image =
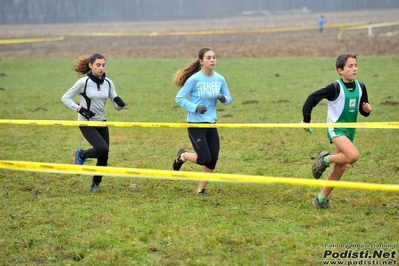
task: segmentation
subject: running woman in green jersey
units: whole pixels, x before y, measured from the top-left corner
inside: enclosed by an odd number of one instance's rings
[[[309,95],[303,106],[303,123],[310,123],[312,109],[323,99],[328,99],[327,123],[353,123],[357,121],[358,112],[365,117],[369,116],[372,108],[368,101],[366,86],[355,79],[358,71],[357,57],[353,54],[341,54],[336,61],[336,69],[341,78],[335,82],[330,84],[324,88],[318,90]],[[327,180],[339,181],[344,174],[347,164],[353,164],[359,160],[359,153],[353,143],[355,134],[355,128],[337,128],[331,127],[327,129],[327,135],[331,143],[335,143],[335,153],[331,154],[326,151],[321,151],[317,156],[316,161],[312,167],[312,173],[315,179],[319,179],[322,174],[331,163],[334,163],[334,167]],[[317,208],[327,209],[331,208],[328,197],[334,188],[330,187],[323,187],[320,192],[313,200],[313,206]],[[303,129],[307,131],[308,127]]]

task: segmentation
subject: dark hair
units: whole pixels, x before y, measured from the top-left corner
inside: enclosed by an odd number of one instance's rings
[[[214,51],[210,48],[206,47],[201,49],[200,50],[198,54],[198,59],[185,67],[179,70],[174,74],[173,78],[173,82],[176,86],[181,87],[184,85],[188,78],[197,72],[201,70],[200,60],[203,60],[204,56],[205,53],[209,51]]]
[[[353,58],[357,60],[357,58],[355,54],[341,54],[341,56],[340,54],[336,60],[336,69],[341,68],[339,69],[343,69],[348,58]]]
[[[105,57],[103,55],[96,53],[89,57],[80,57],[75,63],[72,69],[73,70],[79,74],[83,75],[87,74],[91,70],[89,66],[89,63],[92,64],[98,59],[104,59],[105,61]]]

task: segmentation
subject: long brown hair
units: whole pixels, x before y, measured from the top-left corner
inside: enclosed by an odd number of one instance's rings
[[[177,71],[173,76],[173,81],[172,79],[173,84],[174,84],[180,88],[183,86],[189,77],[201,70],[200,60],[203,60],[204,56],[205,53],[209,51],[214,51],[210,48],[205,47],[207,48],[203,48],[199,51],[198,58],[198,59],[185,67]]]
[[[90,66],[89,68],[89,63],[93,64],[94,63],[96,59],[104,59],[105,61],[105,57],[103,55],[96,53],[89,57],[80,57],[75,63],[72,69],[70,69],[74,71],[81,75],[84,75],[91,71]]]

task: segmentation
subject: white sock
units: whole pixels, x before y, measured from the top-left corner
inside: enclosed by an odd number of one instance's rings
[[[184,153],[182,153],[180,158],[183,162],[187,162],[186,161],[184,157]]]

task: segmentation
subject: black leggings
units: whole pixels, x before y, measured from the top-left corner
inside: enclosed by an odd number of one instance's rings
[[[197,155],[197,164],[203,165],[212,170],[215,169],[219,154],[220,146],[219,136],[217,128],[188,128],[188,133],[190,140]]]
[[[109,131],[108,127],[87,127],[79,126],[80,130],[85,138],[94,148],[83,150],[81,154],[82,159],[91,158],[97,158],[97,166],[107,166],[109,149]],[[93,182],[98,185],[102,180],[102,176],[95,175],[93,178]]]

